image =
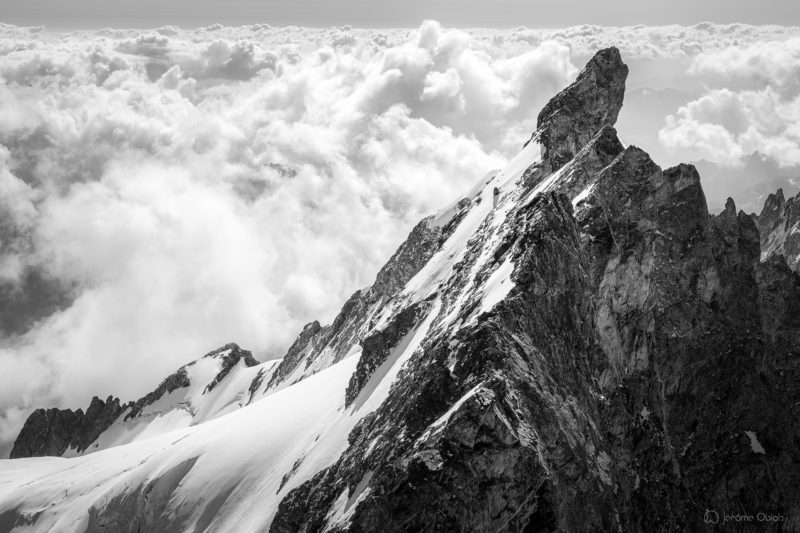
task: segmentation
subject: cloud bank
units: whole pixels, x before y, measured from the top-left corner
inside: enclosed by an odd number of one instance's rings
[[[574,78],[579,66],[599,47],[617,44],[631,67],[630,106],[623,110],[619,127],[624,142],[643,145],[661,162],[700,158],[731,166],[756,149],[786,165],[798,162],[798,30],[793,28],[730,26],[604,28],[585,26],[560,30],[452,30],[428,20],[415,30],[320,29],[216,26],[194,29],[117,30],[51,35],[44,29],[0,26],[0,294],[6,303],[0,315],[0,441],[12,440],[30,408],[53,404],[78,408],[94,394],[135,398],[152,389],[165,374],[225,342],[236,341],[263,359],[280,356],[304,323],[314,319],[329,321],[354,289],[367,285],[416,221],[452,200],[481,176],[516,153],[535,125],[536,114],[549,97]]]
[[[666,125],[660,132],[660,138],[665,145],[673,149],[692,151],[698,156],[722,165],[737,166],[745,156],[754,152],[765,154],[784,166],[800,164],[800,36],[784,40],[774,40],[753,43],[743,46],[729,46],[719,50],[698,54],[693,60],[689,73],[702,78],[709,84],[709,89],[699,98],[679,108],[675,114],[667,117]]]

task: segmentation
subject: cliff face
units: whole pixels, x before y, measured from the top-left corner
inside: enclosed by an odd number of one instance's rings
[[[712,516],[753,515],[753,529],[762,528],[759,512],[786,530],[800,530],[800,417],[800,279],[781,258],[763,255],[759,227],[774,227],[778,218],[746,216],[730,202],[719,216],[709,215],[699,176],[690,164],[663,170],[640,149],[622,145],[613,126],[622,104],[627,68],[614,48],[598,52],[575,81],[544,108],[530,141],[507,167],[486,177],[465,198],[419,224],[369,288],[356,292],[330,326],[307,325],[281,363],[243,373],[237,382],[251,405],[211,422],[106,455],[119,463],[83,458],[82,466],[95,468],[91,499],[61,502],[33,521],[48,528],[86,516],[91,527],[119,530],[326,531],[699,531]],[[35,480],[35,497],[0,495],[0,509],[22,524],[51,494]],[[52,464],[48,479],[60,479],[53,492],[68,484],[67,472]]]

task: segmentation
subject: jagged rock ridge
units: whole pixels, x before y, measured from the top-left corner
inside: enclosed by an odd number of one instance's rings
[[[272,389],[288,385],[312,374],[340,360],[349,353],[349,349],[363,337],[369,327],[369,318],[379,309],[420,270],[436,251],[447,236],[447,228],[443,228],[435,223],[431,216],[419,222],[413,229],[408,237],[377,275],[375,282],[371,287],[357,291],[350,297],[330,326],[321,327],[317,321],[307,325],[292,345],[269,381],[267,388]]]
[[[95,396],[84,414],[82,409],[75,410],[54,408],[46,409],[38,409],[28,417],[15,443],[10,455],[11,459],[24,457],[45,456],[60,456],[69,448],[73,448],[80,452],[84,451],[104,431],[112,424],[125,409],[120,403],[119,399],[110,396],[104,401]]]
[[[85,500],[55,497],[74,486],[59,465],[47,465],[46,487],[38,470],[0,485],[0,518],[50,528],[83,520],[89,527],[126,531],[701,531],[707,511],[774,516],[785,530],[800,529],[798,424],[800,404],[800,280],[777,255],[763,263],[755,218],[737,211],[732,201],[718,217],[709,215],[698,174],[690,164],[662,170],[640,148],[623,146],[612,127],[621,107],[627,70],[615,48],[598,52],[572,84],[545,106],[531,140],[507,167],[486,177],[463,199],[417,226],[370,288],[355,293],[331,326],[307,325],[281,364],[241,378],[242,394],[261,398],[244,408],[180,433],[79,459],[94,474]]]
[[[783,189],[779,188],[775,193],[768,196],[760,214],[756,219],[761,237],[761,257],[763,261],[775,256],[782,256],[792,270],[797,271],[800,267],[800,194],[787,200],[784,197]]]

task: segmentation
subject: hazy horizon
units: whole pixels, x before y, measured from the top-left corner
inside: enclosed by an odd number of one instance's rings
[[[434,19],[451,28],[487,28],[508,29],[522,26],[538,29],[554,29],[586,24],[607,26],[666,25],[676,24],[688,26],[704,22],[719,24],[757,24],[800,25],[800,11],[792,0],[770,0],[756,3],[744,0],[715,0],[700,2],[688,0],[665,1],[617,0],[603,3],[584,0],[565,0],[558,2],[541,2],[537,5],[519,0],[502,0],[497,2],[438,0],[432,1],[414,0],[403,3],[402,9],[393,9],[389,3],[360,0],[348,0],[332,3],[321,0],[282,0],[267,3],[245,0],[227,2],[222,6],[213,0],[174,0],[167,4],[153,0],[142,0],[134,4],[96,0],[78,0],[67,3],[50,0],[6,0],[0,21],[16,25],[42,25],[55,30],[99,29],[104,27],[155,28],[164,25],[176,25],[182,27],[199,27],[217,23],[225,25],[266,24],[281,26],[325,27],[343,25],[364,28],[414,28],[426,19]]]

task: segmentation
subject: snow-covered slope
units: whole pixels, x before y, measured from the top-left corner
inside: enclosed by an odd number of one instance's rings
[[[150,519],[142,531],[198,531],[224,526],[226,531],[258,531],[267,526],[281,496],[298,482],[333,461],[346,443],[355,418],[342,410],[344,388],[354,367],[355,359],[350,357],[310,378],[244,408],[198,425],[175,430],[150,438],[68,459],[48,457],[4,461],[0,470],[0,530],[7,531],[16,525],[20,531],[128,531],[131,512],[139,506]],[[242,509],[259,510],[243,514]]]
[[[135,404],[124,409],[117,419],[82,453],[87,453],[163,434],[174,430],[199,424],[234,411],[251,402],[249,387],[258,372],[270,372],[279,361],[271,361],[249,367],[243,359],[236,362],[221,380],[214,382],[223,367],[223,358],[226,354],[224,349],[220,354],[206,356],[182,368],[186,373],[188,385],[163,394],[160,398],[137,409]],[[76,455],[77,450],[70,448],[63,457]]]
[[[794,452],[793,399],[800,399],[793,360],[800,328],[786,309],[800,308],[800,282],[775,266],[759,266],[754,222],[742,212],[709,217],[697,172],[688,165],[662,170],[639,149],[623,147],[612,128],[622,104],[627,68],[614,48],[594,56],[575,82],[551,100],[538,117],[537,129],[519,154],[503,168],[485,175],[465,197],[418,224],[368,288],[355,292],[331,325],[308,324],[280,363],[222,363],[224,350],[182,369],[150,398],[127,406],[80,457],[30,457],[0,462],[0,531],[454,531],[666,531],[698,529],[704,508],[737,509],[756,503],[800,523],[796,494],[800,473],[785,468],[781,477],[757,475],[766,464],[772,469]],[[743,478],[755,480],[749,489],[737,485]],[[762,445],[755,462],[752,438]],[[34,434],[25,449],[36,450]],[[780,488],[768,497],[770,483]]]

